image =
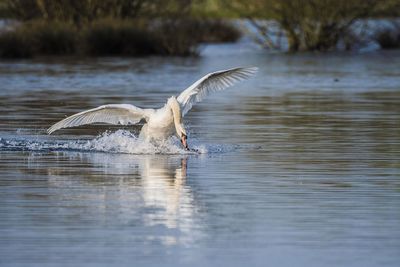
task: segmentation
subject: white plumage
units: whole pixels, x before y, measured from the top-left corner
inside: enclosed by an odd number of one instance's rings
[[[55,124],[48,129],[48,135],[59,129],[95,123],[102,123],[126,125],[136,124],[143,119],[146,122],[141,131],[140,136],[148,140],[155,139],[165,139],[172,135],[174,131],[174,125],[176,133],[184,145],[187,149],[186,136],[186,132],[183,125],[182,118],[192,107],[196,103],[202,101],[209,93],[226,89],[239,81],[245,80],[258,72],[256,67],[249,68],[236,68],[209,73],[184,90],[177,98],[173,97],[169,98],[165,106],[159,109],[144,109],[128,104],[113,104],[105,105],[75,114]]]
[[[209,93],[226,89],[234,84],[239,81],[245,80],[253,75],[257,72],[258,68],[254,67],[248,68],[237,68],[226,70],[219,71],[207,74],[182,92],[177,99],[181,105],[182,111],[183,116],[190,110],[193,104],[202,101]]]

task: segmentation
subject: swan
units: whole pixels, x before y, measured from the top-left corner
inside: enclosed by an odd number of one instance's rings
[[[136,124],[142,120],[146,121],[145,122],[138,137],[146,141],[153,141],[164,140],[176,134],[180,140],[184,148],[188,151],[187,134],[183,122],[183,118],[195,103],[202,101],[209,93],[226,89],[239,81],[244,80],[254,75],[258,69],[257,67],[240,67],[210,73],[204,76],[180,93],[177,97],[173,96],[169,98],[164,106],[158,109],[143,109],[130,104],[110,104],[104,105],[72,115],[52,125],[47,131],[48,135],[60,129],[96,123],[102,123],[126,125]]]

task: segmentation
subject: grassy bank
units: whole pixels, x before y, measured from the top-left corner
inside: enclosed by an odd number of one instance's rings
[[[200,21],[191,19],[146,21],[147,20],[99,19],[79,27],[72,23],[42,20],[29,21],[18,25],[12,30],[6,31],[0,34],[0,58],[26,58],[38,56],[76,55],[91,56],[131,56],[164,55],[183,56],[196,55],[198,45],[203,42],[218,42],[235,41],[240,37],[240,33],[232,24],[215,20]]]

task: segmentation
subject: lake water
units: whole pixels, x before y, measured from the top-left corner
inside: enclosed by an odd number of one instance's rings
[[[104,58],[98,59],[43,59],[0,63],[0,266],[255,266],[400,266],[400,51],[362,53],[312,54],[291,55],[267,53],[240,43],[235,45],[217,45],[205,47],[200,58],[164,58],[156,57],[133,59]],[[185,118],[189,133],[189,145],[200,150],[201,154],[188,154],[181,150],[177,140],[170,140],[160,148],[144,144],[135,139],[141,126],[130,127],[92,126],[63,130],[49,136],[44,132],[49,126],[67,115],[108,103],[130,103],[143,107],[161,107],[169,96],[175,95],[208,72],[237,66],[259,66],[258,76],[223,92],[216,93],[192,109]]]

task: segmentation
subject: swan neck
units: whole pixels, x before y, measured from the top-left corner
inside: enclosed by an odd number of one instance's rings
[[[179,104],[174,101],[171,101],[171,105],[170,106],[173,114],[174,120],[174,122],[180,124],[182,119],[181,118],[181,111],[179,105]]]
[[[183,134],[187,135],[182,125],[182,115],[180,106],[178,102],[175,97],[171,97],[168,102],[168,104],[172,111],[173,115],[174,122],[177,134],[180,136]]]

